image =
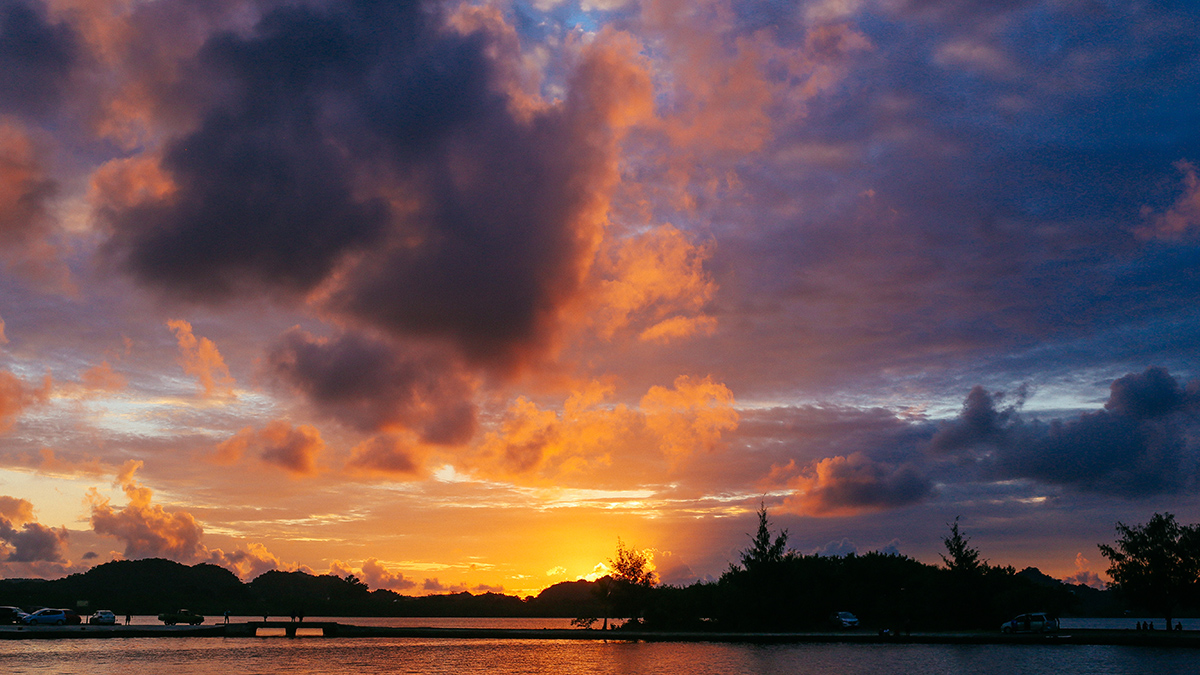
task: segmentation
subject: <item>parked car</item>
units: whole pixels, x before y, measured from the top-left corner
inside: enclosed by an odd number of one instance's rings
[[[158,619],[162,621],[167,625],[174,625],[178,623],[186,623],[192,625],[196,625],[201,624],[204,620],[203,616],[186,609],[181,609],[177,611],[159,614]]]
[[[30,625],[57,625],[78,624],[82,623],[81,617],[73,611],[68,609],[43,608],[27,616],[23,619],[23,623]]]
[[[117,621],[114,613],[109,610],[98,610],[88,619],[88,623],[92,625],[115,625]]]
[[[1029,613],[1020,615],[1002,624],[1001,629],[1002,633],[1031,632],[1055,632],[1059,630],[1058,620],[1044,613]]]
[[[852,612],[840,611],[831,615],[831,621],[835,627],[842,628],[856,628],[859,624],[859,619]]]
[[[11,606],[0,606],[0,625],[17,624],[22,623],[22,619],[29,615],[17,607]]]

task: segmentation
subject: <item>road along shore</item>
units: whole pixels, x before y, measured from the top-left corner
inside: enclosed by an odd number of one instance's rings
[[[311,637],[524,640],[600,640],[611,641],[854,644],[951,644],[974,645],[1020,644],[1029,645],[1101,645],[1200,648],[1200,631],[1148,631],[1080,629],[1051,634],[1005,634],[987,631],[955,632],[921,632],[908,635],[881,635],[864,631],[849,632],[764,633],[645,631],[570,629],[498,629],[359,626],[334,622],[243,622],[238,623],[191,626],[99,626],[87,625],[65,626],[0,626],[0,639],[81,639],[209,637],[230,638]]]

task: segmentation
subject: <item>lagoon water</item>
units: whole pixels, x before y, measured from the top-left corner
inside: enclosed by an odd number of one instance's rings
[[[279,637],[250,638],[118,638],[94,640],[0,640],[0,672],[18,674],[125,675],[129,673],[185,675],[328,674],[419,673],[466,675],[500,673],[563,675],[935,675],[1144,675],[1182,675],[1200,671],[1200,654],[1193,650],[1098,646],[793,644],[781,645],[575,641]],[[558,619],[340,619],[343,623],[453,627],[562,628],[567,621]],[[135,623],[152,623],[153,617],[135,617]]]
[[[467,674],[503,673],[561,675],[868,675],[1042,675],[1178,675],[1196,673],[1198,660],[1195,651],[1115,647],[965,646],[920,645],[784,645],[468,640],[273,638],[136,638],[132,639],[7,641],[0,645],[0,666],[6,674],[96,674],[167,673],[174,675],[245,675],[285,673],[299,675],[396,673]]]

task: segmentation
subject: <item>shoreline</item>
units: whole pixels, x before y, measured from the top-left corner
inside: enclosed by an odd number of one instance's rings
[[[916,632],[910,635],[884,636],[866,632],[719,632],[594,630],[590,629],[510,629],[486,628],[383,627],[359,626],[334,622],[242,622],[238,623],[191,626],[99,626],[87,625],[65,626],[0,626],[0,639],[30,640],[43,639],[184,638],[188,637],[320,639],[324,637],[351,638],[386,638],[522,640],[576,640],[626,642],[698,642],[800,644],[930,644],[953,645],[1071,645],[1200,648],[1200,631],[1154,631],[1081,629],[1049,634],[1006,634],[990,631],[956,632]],[[284,635],[257,635],[260,629],[284,631]]]

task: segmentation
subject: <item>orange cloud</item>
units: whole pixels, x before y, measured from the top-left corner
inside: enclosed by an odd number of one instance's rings
[[[4,518],[16,525],[20,525],[34,520],[32,503],[24,499],[7,496],[0,496],[0,517]]]
[[[113,484],[121,487],[129,502],[119,509],[112,507],[108,498],[101,496],[93,487],[88,494],[91,510],[91,525],[94,533],[116,537],[125,544],[123,556],[127,559],[162,557],[189,564],[207,562],[225,567],[246,581],[266,571],[284,567],[277,557],[260,544],[254,543],[227,553],[221,549],[209,549],[203,542],[204,528],[191,514],[184,511],[167,511],[160,505],[153,503],[153,491],[136,481],[136,473],[144,464],[139,460],[128,460],[118,471]]]
[[[90,523],[94,532],[115,537],[125,543],[124,556],[128,559],[152,557],[164,557],[188,563],[203,559],[207,551],[200,542],[204,530],[192,515],[184,511],[166,512],[161,505],[152,504],[153,491],[137,483],[135,472],[142,466],[142,462],[131,460],[122,467],[114,483],[121,486],[129,502],[120,509],[113,508],[108,498],[100,496],[94,488],[88,492],[91,505]]]
[[[751,152],[761,148],[770,135],[770,122],[766,107],[772,102],[774,88],[763,72],[769,37],[763,30],[751,37],[738,37],[730,50],[724,32],[731,31],[735,21],[729,2],[716,2],[699,7],[685,0],[654,0],[643,5],[643,18],[649,28],[663,36],[663,45],[672,64],[673,83],[676,89],[676,100],[666,131],[677,146],[694,146],[700,143],[741,152]]]
[[[167,325],[177,337],[179,347],[181,363],[186,373],[195,376],[206,398],[221,397],[232,397],[235,383],[215,344],[208,338],[197,338],[193,333],[191,324],[183,320],[169,320]]]
[[[772,153],[771,141],[778,131],[805,117],[810,100],[843,82],[850,71],[853,54],[873,48],[869,39],[842,20],[837,12],[820,12],[802,26],[770,27],[745,34],[746,24],[733,3],[723,0],[699,4],[682,0],[649,0],[641,3],[640,28],[655,48],[657,69],[663,82],[658,118],[638,138],[638,146],[628,148],[659,168],[654,179],[626,183],[619,205],[639,213],[647,203],[669,204],[677,210],[694,211],[702,198],[732,201],[741,196],[741,180],[723,157],[745,158],[749,153]]]
[[[365,440],[353,449],[347,467],[350,471],[394,477],[399,476],[419,477],[424,473],[425,451],[413,438],[398,434],[385,434]]]
[[[635,125],[646,122],[654,117],[654,93],[648,62],[640,54],[642,47],[635,37],[627,33],[604,28],[594,41],[585,45],[581,51],[582,60],[573,80],[573,93],[580,92],[584,100],[570,101],[570,105],[587,105],[590,113],[595,116],[590,121],[609,131],[621,132]]]
[[[89,188],[89,201],[94,209],[101,211],[119,208],[129,208],[146,203],[168,200],[177,189],[170,176],[161,169],[157,157],[137,156],[111,160],[100,166],[92,175]]]
[[[685,376],[677,379],[674,388],[651,387],[638,408],[609,402],[616,390],[611,384],[593,382],[568,397],[561,411],[547,410],[522,397],[511,404],[498,430],[489,433],[481,444],[479,464],[486,471],[494,471],[503,477],[540,481],[586,480],[630,485],[661,476],[663,460],[675,469],[696,451],[709,451],[717,445],[722,433],[736,428],[738,417],[731,392],[726,387],[707,378],[695,381]],[[657,456],[644,452],[647,447],[657,447],[662,453]]]
[[[666,319],[646,329],[639,334],[638,339],[645,342],[667,343],[673,340],[685,338],[700,333],[711,335],[716,329],[717,322],[714,317],[702,315],[695,317],[687,317],[677,316]]]
[[[710,301],[716,289],[715,281],[703,270],[703,264],[711,255],[711,246],[696,246],[684,233],[669,224],[611,243],[597,270],[605,279],[598,284],[596,318],[602,336],[610,337],[618,330],[632,324],[644,326],[638,339],[661,342],[715,329],[715,319],[697,313]]]
[[[62,261],[60,252],[52,240],[54,227],[46,205],[56,192],[55,184],[45,174],[34,142],[16,120],[0,117],[0,257],[22,275],[59,291],[74,292],[68,269]]]
[[[123,390],[127,383],[127,379],[119,373],[115,372],[107,361],[85,370],[81,377],[82,384],[88,391],[104,391],[111,392]]]
[[[447,18],[447,26],[464,35],[487,35],[490,40],[489,56],[496,71],[496,86],[506,97],[510,112],[518,119],[527,123],[537,114],[548,109],[550,105],[541,94],[543,75],[535,56],[522,52],[520,38],[515,27],[506,22],[501,8],[493,6],[471,5],[465,3],[458,6]]]
[[[226,553],[220,549],[209,550],[207,562],[224,567],[232,572],[244,581],[248,581],[268,571],[285,568],[279,558],[266,549],[263,545],[256,543],[251,543],[244,549],[239,549]]]
[[[1082,552],[1078,552],[1075,559],[1076,573],[1063,579],[1064,583],[1084,585],[1099,589],[1106,589],[1106,583],[1100,578],[1098,574],[1090,570],[1090,562],[1083,556]]]
[[[60,458],[55,451],[49,448],[42,448],[38,453],[40,459],[35,463],[38,473],[43,474],[65,476],[78,476],[82,475],[98,477],[111,472],[111,466],[107,466],[96,457]]]
[[[231,464],[237,462],[248,452],[256,452],[262,461],[282,469],[297,477],[315,475],[319,470],[315,459],[326,447],[317,428],[309,425],[292,426],[287,420],[275,420],[260,430],[247,427],[217,446],[213,461],[219,464]]]
[[[241,3],[147,3],[122,0],[46,0],[52,14],[67,19],[86,45],[89,58],[93,61],[99,86],[92,89],[82,111],[95,134],[129,151],[153,145],[172,129],[185,128],[194,122],[195,111],[188,105],[190,92],[180,89],[181,65],[215,32],[235,27],[254,17],[253,10]]]
[[[12,427],[16,420],[28,407],[47,402],[52,386],[51,377],[47,375],[41,388],[33,388],[8,371],[0,371],[0,432],[6,431]]]
[[[612,464],[612,453],[624,438],[636,433],[640,421],[638,415],[623,405],[607,406],[606,401],[614,392],[612,385],[591,382],[581,391],[571,394],[565,402],[561,413],[539,409],[537,405],[522,397],[511,404],[498,431],[489,433],[482,444],[482,451],[487,463],[498,468],[503,475],[550,478],[585,472]]]
[[[2,317],[0,317],[0,345],[6,344],[8,343],[8,339],[5,332],[5,327],[6,325]]]
[[[710,376],[697,381],[687,376],[681,376],[674,382],[674,390],[658,386],[652,387],[642,399],[640,406],[646,416],[646,426],[659,436],[659,449],[675,464],[699,451],[710,451],[716,447],[722,432],[736,430],[739,418],[732,392],[723,384],[712,381]]]
[[[363,562],[361,568],[357,569],[342,561],[336,559],[330,566],[329,573],[336,576],[344,577],[352,575],[360,579],[371,589],[387,589],[399,592],[415,588],[418,584],[415,580],[407,578],[400,572],[393,572],[372,556]]]

